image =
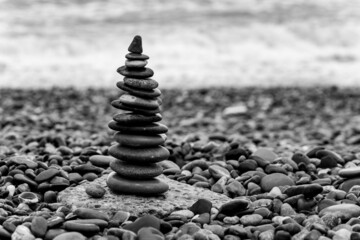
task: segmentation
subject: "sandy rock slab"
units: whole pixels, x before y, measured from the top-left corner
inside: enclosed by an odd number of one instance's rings
[[[196,187],[173,180],[170,179],[162,175],[158,177],[170,186],[170,190],[161,196],[153,197],[144,197],[132,195],[119,195],[111,193],[106,183],[107,174],[91,182],[85,182],[75,187],[70,187],[59,193],[58,197],[58,201],[72,208],[83,207],[95,209],[111,214],[119,210],[130,212],[131,215],[140,216],[146,214],[153,214],[159,217],[161,217],[176,209],[186,209],[192,205],[197,199],[202,198],[210,200],[213,204],[213,206],[218,208],[223,204],[231,200],[230,198],[224,195],[216,193],[206,189]],[[103,198],[98,199],[92,198],[86,194],[85,189],[90,184],[98,184],[105,188],[106,192]]]

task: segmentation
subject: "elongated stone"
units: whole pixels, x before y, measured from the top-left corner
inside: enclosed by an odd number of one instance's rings
[[[83,233],[87,235],[91,235],[100,232],[100,227],[94,224],[87,224],[72,222],[68,221],[63,224],[65,230],[70,231],[74,231]]]

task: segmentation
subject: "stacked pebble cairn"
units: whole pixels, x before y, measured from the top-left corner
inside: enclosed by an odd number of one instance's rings
[[[156,81],[150,78],[154,73],[150,68],[146,68],[148,57],[147,55],[142,54],[142,40],[140,36],[135,36],[128,49],[130,53],[126,54],[127,59],[124,66],[118,68],[117,72],[124,76],[124,81],[117,82],[117,87],[124,91],[119,99],[115,100],[111,103],[113,107],[124,111],[115,115],[109,124],[109,128],[116,131],[115,140],[117,143],[109,148],[109,154],[117,159],[110,163],[110,166],[113,171],[109,176],[107,180],[107,185],[113,192],[118,193],[141,195],[158,195],[166,192],[169,188],[167,184],[155,178],[163,173],[162,167],[156,163],[165,160],[169,157],[170,153],[166,148],[161,145],[165,144],[167,128],[164,124],[157,123],[163,119],[160,113],[161,98],[161,94]]]

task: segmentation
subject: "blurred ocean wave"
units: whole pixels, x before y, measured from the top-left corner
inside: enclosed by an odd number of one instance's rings
[[[355,0],[320,0],[316,1],[294,0],[290,1],[282,0],[227,0],[223,1],[207,0],[190,1],[140,0],[127,1],[123,0],[94,0],[52,1],[0,0],[0,87],[41,87],[62,86],[91,87],[112,87],[121,77],[115,73],[116,68],[124,63],[127,48],[134,35],[139,34],[143,37],[144,52],[150,56],[149,66],[155,71],[155,79],[159,81],[162,87],[180,87],[233,86],[314,85],[333,84],[341,86],[360,86],[360,2]]]

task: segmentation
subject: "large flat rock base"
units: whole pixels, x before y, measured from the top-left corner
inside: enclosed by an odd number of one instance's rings
[[[224,195],[213,192],[207,189],[195,187],[168,178],[164,176],[159,176],[160,179],[168,184],[170,188],[168,192],[160,196],[152,197],[147,197],[131,195],[119,195],[111,192],[106,183],[107,174],[91,182],[85,182],[75,187],[70,187],[66,189],[58,194],[58,201],[72,208],[84,207],[98,210],[110,214],[110,215],[119,210],[130,212],[131,215],[140,216],[146,214],[152,214],[161,217],[166,215],[175,210],[188,208],[196,201],[200,198],[204,198],[210,200],[213,204],[213,206],[218,208],[223,204],[231,200],[232,199]],[[89,184],[98,184],[106,189],[106,192],[103,198],[92,198],[86,194],[85,189]]]

